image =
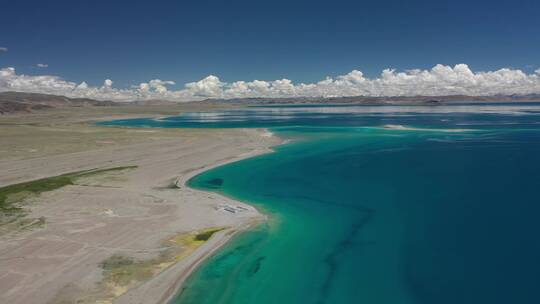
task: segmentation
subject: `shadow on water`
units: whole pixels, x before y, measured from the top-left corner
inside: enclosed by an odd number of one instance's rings
[[[333,249],[324,259],[324,263],[328,266],[328,272],[321,287],[319,299],[315,303],[321,304],[326,303],[335,276],[339,269],[339,257],[350,248],[354,239],[356,239],[362,228],[370,222],[374,214],[374,210],[368,208],[364,208],[363,215],[360,220],[349,229],[346,235]]]

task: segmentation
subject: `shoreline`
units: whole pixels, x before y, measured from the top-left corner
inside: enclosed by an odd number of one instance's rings
[[[225,230],[220,233],[213,236],[212,238],[214,242],[211,247],[199,254],[192,254],[190,257],[196,258],[194,262],[190,264],[188,268],[178,276],[177,280],[174,283],[166,292],[160,300],[155,303],[160,304],[166,304],[173,300],[180,292],[184,284],[197,269],[210,257],[221,249],[235,237],[240,233],[244,232],[263,221],[263,218],[259,221],[252,221],[233,230],[229,229]]]
[[[189,257],[196,260],[192,263],[179,275],[173,286],[171,286],[163,296],[156,304],[167,304],[177,296],[182,289],[182,286],[186,281],[204,262],[228,243],[238,234],[248,230],[258,224],[267,220],[267,215],[260,212],[257,208],[246,202],[238,201],[217,193],[204,191],[192,188],[187,185],[188,181],[192,178],[202,173],[222,166],[269,153],[274,153],[274,149],[270,148],[258,149],[238,156],[225,161],[192,171],[178,180],[184,189],[203,195],[207,195],[211,193],[220,197],[226,200],[233,201],[240,204],[247,204],[257,212],[257,217],[237,227],[229,228],[214,235],[207,243],[214,242],[211,247],[199,253],[195,252]],[[271,137],[276,137],[281,141],[275,146],[285,144],[287,141],[270,132],[267,128],[263,128],[261,136]],[[201,246],[201,249],[206,246]]]
[[[192,177],[206,170],[273,151],[272,147],[282,144],[283,140],[263,129],[164,129],[138,130],[130,128],[94,126],[96,115],[82,113],[66,122],[64,114],[52,111],[46,115],[28,116],[25,120],[1,117],[0,122],[5,124],[1,138],[6,143],[0,162],[0,185],[9,185],[88,169],[133,166],[138,168],[108,176],[98,176],[32,197],[24,203],[25,219],[43,218],[45,225],[28,230],[14,231],[0,236],[0,301],[16,304],[35,303],[37,298],[44,303],[95,303],[98,299],[108,303],[130,304],[141,303],[166,303],[176,295],[185,281],[198,266],[240,232],[264,220],[264,216],[252,206],[215,193],[189,188],[185,183]],[[172,248],[171,238],[185,236],[216,227],[228,228],[214,234],[211,238],[171,264],[157,271],[150,277],[133,277],[134,281],[128,285],[111,281],[100,265],[106,260],[116,255],[143,262],[156,260],[165,249]],[[246,207],[246,212],[231,213],[219,208],[225,204]],[[183,186],[179,189],[170,187],[175,178]],[[103,114],[100,118],[112,117],[116,115]],[[140,113],[147,117],[155,113]]]

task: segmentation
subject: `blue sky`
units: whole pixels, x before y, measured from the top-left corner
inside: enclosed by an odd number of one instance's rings
[[[536,92],[536,79],[540,65],[540,0],[484,0],[424,1],[418,0],[338,1],[136,1],[4,1],[0,2],[0,69],[4,69],[0,78],[0,90],[16,90],[56,92],[53,87],[47,88],[48,80],[36,85],[34,80],[20,76],[44,75],[57,76],[70,83],[59,85],[69,88],[68,95],[84,80],[84,86],[100,88],[106,79],[113,79],[115,88],[132,88],[149,84],[151,79],[158,80],[149,88],[160,90],[164,85],[170,90],[182,90],[186,83],[198,81],[215,74],[219,79],[208,79],[213,86],[225,87],[237,81],[290,79],[294,83],[316,83],[328,76],[335,79],[354,70],[362,71],[360,77],[379,78],[386,67],[402,71],[417,69],[429,71],[438,64],[452,67],[463,62],[475,73],[508,68],[521,71],[533,77],[534,86],[516,92]],[[350,94],[385,94],[389,90],[357,89]],[[206,82],[192,88],[218,96],[216,88],[206,89]],[[433,92],[404,90],[403,94]],[[251,97],[257,84],[249,84]],[[514,92],[507,88],[488,92]],[[30,86],[22,86],[21,80],[34,83]],[[160,83],[160,79],[174,82]],[[470,91],[454,90],[458,93]]]
[[[534,71],[540,62],[540,1],[527,0],[523,1],[417,1],[188,1],[1,1],[0,46],[10,50],[0,55],[0,67],[13,66],[21,73],[42,73],[33,66],[38,63],[49,64],[48,72],[71,80],[99,84],[106,78],[114,79],[119,86],[138,83],[154,78],[171,79],[181,84],[214,74],[227,81],[246,79],[291,79],[298,82],[309,82],[359,69],[369,76],[376,76],[385,68],[407,69],[431,67],[438,63],[449,64],[466,63],[474,70],[488,70],[510,67]]]

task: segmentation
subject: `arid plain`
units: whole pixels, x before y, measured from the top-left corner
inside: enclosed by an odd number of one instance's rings
[[[69,178],[69,184],[52,190],[34,193],[22,191],[5,197],[16,209],[16,216],[3,215],[0,230],[0,303],[165,303],[176,293],[182,282],[198,264],[238,231],[264,218],[251,207],[215,194],[206,193],[184,187],[184,182],[192,176],[214,166],[270,151],[272,146],[280,143],[280,139],[267,134],[264,130],[248,129],[139,129],[95,126],[96,121],[133,117],[156,117],[203,109],[193,106],[152,106],[74,108],[54,109],[32,113],[0,115],[0,188],[62,176]],[[224,206],[241,206],[247,210],[235,213],[224,210]]]

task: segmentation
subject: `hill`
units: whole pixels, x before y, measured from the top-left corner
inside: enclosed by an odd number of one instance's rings
[[[45,94],[14,92],[0,92],[0,114],[19,112],[30,112],[35,110],[39,110],[51,108],[70,107],[82,107],[105,106],[114,106],[119,104],[111,101],[101,101],[85,98],[70,98],[63,96]]]
[[[528,95],[504,95],[482,96],[455,95],[443,96],[379,96],[375,97],[369,96],[337,97],[306,97],[284,98],[246,98],[224,99],[207,99],[199,102],[201,103],[216,104],[227,103],[237,105],[252,105],[291,104],[361,104],[370,105],[393,104],[411,105],[432,104],[452,103],[461,102],[523,102],[540,101],[540,94],[530,94]]]

